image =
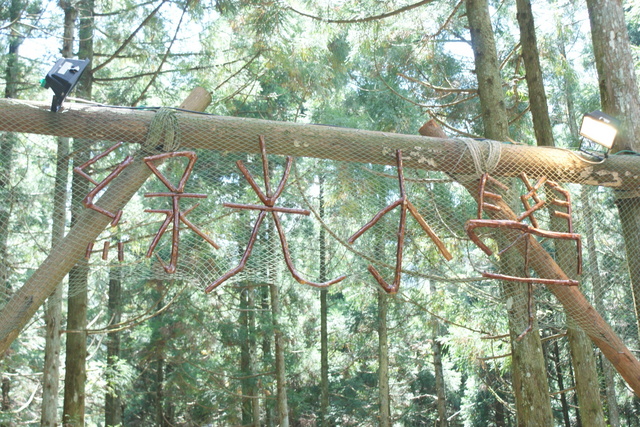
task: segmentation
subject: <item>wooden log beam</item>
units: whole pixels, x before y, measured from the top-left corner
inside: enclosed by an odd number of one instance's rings
[[[269,154],[274,154],[368,163],[395,165],[395,149],[402,149],[405,167],[439,171],[455,174],[476,174],[472,154],[463,140],[358,130],[345,128],[197,114],[181,112],[179,118],[183,148],[218,150],[224,152],[257,152],[257,137],[264,134]],[[71,104],[67,104],[61,113],[51,113],[45,103],[0,99],[0,131],[19,132],[59,136],[143,143],[154,111]],[[634,190],[640,187],[640,156],[612,156],[600,164],[585,161],[580,154],[553,147],[540,147],[502,143],[499,162],[491,174],[495,176],[515,176],[523,171],[533,178],[543,174],[552,180],[611,187],[624,190]],[[489,143],[480,141],[477,145],[485,157],[489,149]]]

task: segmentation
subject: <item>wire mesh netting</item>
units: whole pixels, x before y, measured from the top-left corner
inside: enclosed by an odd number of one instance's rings
[[[0,116],[3,143],[2,198],[11,256],[2,283],[38,282],[35,299],[46,298],[53,289],[44,283],[58,282],[75,263],[88,267],[91,286],[106,283],[114,273],[132,283],[177,280],[196,290],[217,293],[241,283],[277,282],[281,286],[296,286],[381,287],[390,292],[438,287],[442,299],[481,298],[500,307],[528,307],[527,283],[535,283],[538,323],[565,328],[564,309],[589,333],[589,318],[581,318],[582,306],[562,306],[542,284],[554,289],[577,286],[628,345],[636,346],[638,335],[633,304],[635,266],[626,261],[638,259],[635,220],[637,175],[619,155],[604,161],[561,149],[530,149],[516,144],[467,139],[445,139],[366,132],[321,126],[280,124],[171,111],[158,121],[159,111],[121,110],[96,107],[72,107],[57,115],[28,103],[16,102]],[[70,205],[71,177],[85,184],[73,198],[76,227],[51,250],[53,203],[56,192]],[[24,310],[23,288],[9,285],[1,290],[1,303],[6,313]],[[70,144],[69,158],[75,171],[56,184],[56,154],[60,144]],[[479,325],[484,333],[505,333],[505,323]],[[72,281],[67,285],[70,296],[86,285]],[[469,327],[478,328],[477,320],[469,320]],[[32,112],[36,118],[25,118],[25,111]],[[3,324],[5,332],[17,326]]]

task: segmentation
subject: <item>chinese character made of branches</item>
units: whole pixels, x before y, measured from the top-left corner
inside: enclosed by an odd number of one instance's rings
[[[167,229],[170,223],[173,223],[172,232],[172,239],[170,261],[168,265],[158,256],[160,262],[167,273],[171,274],[176,271],[178,258],[180,222],[184,223],[188,227],[215,248],[219,249],[218,245],[185,217],[200,204],[198,203],[194,204],[193,206],[184,211],[180,210],[179,202],[181,198],[207,198],[206,194],[185,193],[184,190],[186,183],[191,173],[197,157],[196,152],[187,151],[183,152],[178,152],[164,153],[152,156],[146,157],[143,160],[151,170],[162,182],[170,191],[166,193],[153,193],[145,194],[145,197],[172,197],[172,209],[145,209],[145,212],[166,214],[166,218],[154,238],[147,252],[146,256],[150,258],[160,239]],[[188,159],[188,163],[182,176],[177,186],[173,185],[158,169],[154,162],[176,157],[184,157]]]
[[[133,156],[128,156],[104,179],[100,182],[95,181],[85,170],[87,168],[114,151],[122,145],[121,141],[100,154],[92,158],[80,166],[74,167],[73,171],[95,185],[94,189],[88,193],[82,202],[85,207],[96,211],[112,219],[111,227],[118,225],[122,215],[122,210],[113,213],[102,208],[94,204],[94,199],[100,191],[101,191],[127,167],[133,162]],[[118,261],[124,261],[124,242],[118,242]],[[103,260],[107,259],[110,246],[110,241],[105,241],[103,246],[102,255]],[[87,247],[85,258],[88,260],[93,249],[93,243],[90,243]]]
[[[261,225],[267,214],[271,213],[277,230],[284,256],[285,262],[292,276],[300,283],[322,288],[335,284],[345,279],[344,275],[326,282],[320,283],[309,281],[301,277],[294,267],[288,247],[285,235],[278,213],[286,213],[310,215],[310,210],[288,208],[276,206],[277,201],[284,189],[289,176],[293,160],[292,156],[287,156],[283,175],[275,191],[271,189],[265,141],[263,136],[259,136],[259,144],[262,160],[262,164],[265,188],[265,193],[261,190],[253,177],[240,160],[236,162],[237,166],[263,204],[261,205],[230,203],[224,203],[225,207],[248,210],[256,210],[260,212],[253,227],[252,233],[244,253],[238,266],[228,272],[206,288],[205,292],[209,293],[230,278],[241,272],[244,268],[250,256]]]
[[[577,275],[581,274],[582,269],[581,236],[573,232],[570,193],[554,182],[542,176],[533,186],[524,172],[520,176],[528,192],[520,197],[525,210],[515,220],[502,220],[482,219],[483,210],[502,211],[498,203],[503,199],[500,195],[487,189],[488,184],[506,191],[508,187],[485,173],[481,178],[479,187],[478,210],[478,218],[467,221],[465,228],[472,241],[489,256],[494,252],[486,245],[482,241],[476,233],[476,228],[501,228],[519,231],[520,235],[512,242],[500,251],[500,256],[515,245],[522,239],[524,244],[524,258],[523,275],[519,277],[495,273],[483,272],[483,277],[511,281],[524,282],[528,284],[528,295],[529,323],[527,329],[518,336],[516,340],[520,340],[532,329],[533,321],[533,283],[570,286],[577,286],[580,282],[570,279],[554,279],[529,277],[529,247],[533,236],[552,239],[572,240],[576,241],[577,259]],[[544,186],[559,194],[562,198],[555,198],[548,203],[557,208],[565,209],[567,211],[553,210],[553,215],[567,221],[567,232],[557,232],[540,229],[534,214],[545,205],[545,201],[540,198],[537,193]],[[524,223],[525,218],[529,219],[531,225]],[[494,203],[488,203],[488,198]]]
[[[372,227],[385,215],[397,207],[400,207],[400,220],[399,222],[395,272],[393,283],[390,285],[385,281],[377,270],[372,264],[367,267],[369,271],[383,289],[387,292],[392,294],[396,293],[399,289],[401,277],[404,241],[406,226],[406,214],[408,210],[435,244],[439,251],[448,261],[452,259],[452,256],[439,238],[419,213],[417,209],[406,196],[401,149],[396,151],[397,168],[400,194],[400,198],[391,204],[381,210],[366,224],[352,236],[348,239],[348,243],[352,244],[363,234]]]

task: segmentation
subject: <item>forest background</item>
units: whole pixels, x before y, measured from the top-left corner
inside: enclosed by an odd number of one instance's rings
[[[227,250],[219,253],[186,229],[182,236],[178,274],[164,274],[157,258],[143,257],[162,220],[143,210],[157,208],[156,201],[137,196],[127,209],[124,223],[100,236],[100,241],[128,238],[124,264],[100,259],[99,250],[77,265],[1,360],[1,425],[372,425],[504,426],[513,425],[640,426],[640,401],[590,341],[566,318],[563,308],[544,287],[536,288],[536,325],[522,342],[514,340],[526,327],[511,306],[525,304],[526,285],[504,286],[479,274],[499,266],[475,248],[464,233],[464,222],[476,215],[476,202],[449,174],[406,169],[408,194],[457,260],[447,264],[429,240],[408,229],[402,285],[395,296],[383,292],[367,270],[367,263],[382,260],[384,277],[392,277],[398,217],[389,215],[353,248],[343,242],[341,229],[355,231],[399,195],[396,167],[297,157],[282,204],[313,210],[309,217],[281,215],[296,266],[312,281],[323,282],[349,271],[347,280],[321,291],[295,282],[287,272],[274,228],[267,216],[246,270],[207,295],[202,290],[237,264],[250,238],[255,216],[222,208],[222,202],[256,203],[257,196],[234,164],[242,159],[257,178],[261,175],[261,156],[200,149],[187,189],[209,195],[188,217]],[[316,124],[413,135],[432,118],[450,137],[468,137],[576,149],[580,143],[577,130],[582,113],[606,108],[596,62],[602,54],[591,34],[598,8],[623,11],[628,48],[628,61],[637,69],[640,40],[640,5],[630,1],[458,1],[429,0],[416,2],[194,1],[4,0],[0,3],[1,79],[6,98],[49,102],[52,94],[39,84],[58,57],[91,58],[91,66],[73,97],[147,112],[152,106],[178,106],[195,86],[204,87],[212,98],[206,114]],[[3,133],[0,150],[0,269],[2,305],[6,304],[83,211],[81,201],[91,188],[71,170],[112,146],[111,142]],[[637,357],[640,346],[633,274],[618,195],[605,187],[571,185],[575,221],[584,237],[586,266],[581,285],[584,293]],[[496,50],[500,112],[488,117],[486,88],[476,30],[490,23],[490,42]],[[104,175],[134,149],[124,146],[93,172]],[[283,156],[269,156],[272,183],[283,174]],[[548,135],[537,121],[540,94],[545,98]],[[534,53],[541,72],[536,90],[530,57]],[[159,182],[148,180],[143,192],[167,191]],[[158,250],[161,259],[170,258],[170,245],[162,240]],[[180,176],[183,169],[166,165],[165,174]],[[563,248],[545,247],[559,259]],[[492,127],[506,117],[504,129]],[[631,73],[632,91],[639,90]]]

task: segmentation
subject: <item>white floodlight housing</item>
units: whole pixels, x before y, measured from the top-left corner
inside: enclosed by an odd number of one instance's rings
[[[598,110],[588,113],[583,116],[582,124],[580,130],[580,135],[606,148],[606,151],[610,150],[618,132],[619,121],[612,117]]]

